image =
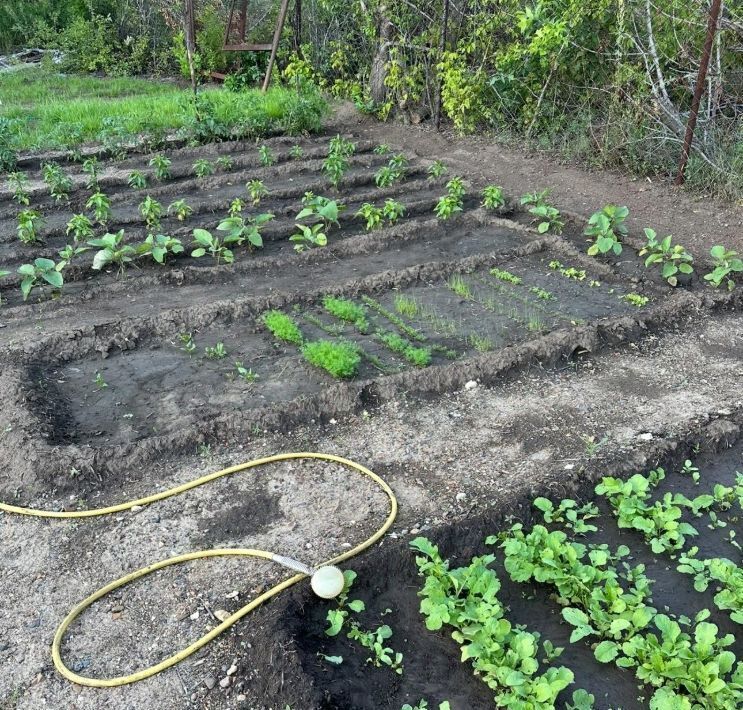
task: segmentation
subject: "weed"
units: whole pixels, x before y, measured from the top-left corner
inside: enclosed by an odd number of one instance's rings
[[[649,302],[649,298],[640,294],[634,293],[629,293],[620,297],[620,299],[636,307],[640,308],[644,306]]]
[[[82,242],[86,241],[94,236],[93,226],[91,221],[85,214],[74,214],[67,224],[66,227],[66,235],[72,235],[75,242]]]
[[[184,248],[180,240],[171,236],[162,234],[149,234],[143,243],[139,245],[136,249],[138,256],[151,256],[156,263],[160,264],[164,264],[168,254],[179,254],[184,252]]]
[[[114,264],[118,265],[118,274],[123,274],[127,264],[131,263],[136,255],[136,249],[124,242],[124,230],[122,229],[115,233],[108,233],[99,238],[87,241],[90,246],[99,247],[99,249],[94,256],[92,269],[97,270],[101,270],[110,264]]]
[[[482,206],[488,209],[498,209],[504,206],[506,202],[502,187],[494,185],[487,185],[482,192]]]
[[[25,206],[30,206],[30,196],[28,192],[28,179],[24,173],[19,171],[9,173],[7,177],[8,182],[8,186],[13,192],[13,197],[16,203]]]
[[[260,179],[251,179],[246,185],[246,189],[251,199],[254,206],[260,205],[261,200],[269,194],[267,189],[264,184]]]
[[[161,182],[170,178],[171,174],[170,169],[173,162],[168,158],[162,154],[154,155],[149,162],[149,166],[153,168],[156,179]]]
[[[43,219],[38,211],[31,209],[24,209],[18,213],[17,236],[24,244],[31,244],[40,241],[38,232],[43,223]]]
[[[360,332],[365,333],[369,332],[369,323],[366,316],[366,309],[350,300],[330,296],[326,296],[323,300],[323,306],[326,311],[340,320],[353,324]]]
[[[153,230],[159,228],[163,210],[162,211],[162,206],[158,201],[147,195],[144,200],[139,206],[139,211],[144,219],[148,229]]]
[[[266,327],[277,339],[300,346],[304,340],[301,331],[295,321],[289,316],[277,310],[273,310],[265,313],[261,319],[263,323]]]
[[[743,272],[743,261],[738,255],[736,251],[727,249],[722,245],[716,245],[709,251],[712,258],[714,269],[703,277],[716,289],[724,283],[730,292],[735,288],[734,274]]]
[[[640,250],[639,255],[649,254],[645,261],[645,266],[649,267],[653,264],[661,264],[661,276],[672,286],[677,286],[679,273],[687,275],[693,273],[693,256],[680,245],[672,245],[672,236],[668,235],[659,242],[655,230],[645,227],[644,231],[648,243]]]
[[[491,269],[489,273],[496,278],[501,281],[515,285],[522,285],[522,278],[504,270],[502,270],[496,267]]]
[[[86,202],[86,209],[93,211],[94,218],[97,223],[105,226],[110,219],[112,212],[109,198],[103,193],[97,190]]]
[[[168,206],[167,211],[168,215],[174,215],[178,221],[184,221],[193,214],[193,208],[183,199],[177,199]]]
[[[129,187],[133,189],[145,189],[147,186],[147,179],[144,173],[140,171],[136,170],[129,174],[127,182]]]
[[[24,301],[26,301],[34,288],[39,287],[43,287],[41,282],[46,282],[54,288],[61,289],[64,282],[60,267],[52,260],[44,258],[36,258],[32,264],[24,264],[19,267],[17,272],[23,277],[20,286]]]
[[[451,276],[447,282],[448,288],[461,298],[465,300],[471,299],[473,295],[471,288],[461,275],[457,274]]]
[[[225,358],[228,354],[223,342],[217,342],[214,347],[208,346],[205,347],[205,354],[207,358],[212,359],[221,359]]]
[[[430,349],[425,347],[417,347],[395,332],[379,333],[379,340],[393,352],[401,355],[410,363],[418,367],[425,367],[429,365],[432,358],[432,354]]]
[[[488,338],[472,332],[468,337],[469,344],[478,352],[488,352],[492,350],[494,346],[492,341]]]
[[[303,148],[300,145],[296,144],[291,147],[289,153],[290,157],[294,160],[299,160],[303,158],[304,152]]]
[[[272,166],[277,161],[273,153],[269,147],[263,144],[258,150],[260,162],[262,166],[267,167]]]
[[[233,169],[235,163],[233,159],[229,156],[219,156],[216,161],[216,167],[223,172],[227,172]]]
[[[410,297],[398,293],[394,298],[394,306],[397,311],[401,315],[412,318],[418,315],[419,311],[419,306],[417,301]]]
[[[302,353],[306,360],[315,366],[325,370],[335,378],[351,378],[357,373],[361,358],[358,347],[353,343],[341,341],[334,342],[326,340],[307,342],[302,347]]]
[[[193,165],[192,168],[194,175],[199,178],[205,178],[213,175],[215,171],[214,165],[208,160],[202,158],[196,160]]]
[[[102,373],[98,371],[95,375],[94,383],[98,389],[103,389],[108,388],[108,385],[103,378]]]
[[[428,167],[427,172],[429,179],[437,179],[445,175],[449,170],[441,160],[436,160]]]

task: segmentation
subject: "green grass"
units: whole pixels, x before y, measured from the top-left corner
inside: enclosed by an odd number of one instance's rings
[[[325,340],[307,342],[302,348],[302,352],[306,360],[315,366],[325,370],[335,378],[351,378],[357,373],[361,358],[358,347],[352,343],[340,341],[336,342]]]
[[[191,91],[170,83],[134,78],[103,78],[59,75],[38,69],[0,75],[0,117],[11,120],[11,147],[17,150],[68,148],[84,143],[98,140],[106,119],[112,119],[128,134],[167,133],[191,126],[193,114]],[[247,136],[261,136],[276,132],[295,134],[318,129],[327,107],[320,95],[310,91],[302,93],[276,86],[264,94],[257,90],[235,93],[219,88],[204,89],[200,94],[211,118],[219,124],[240,130]]]

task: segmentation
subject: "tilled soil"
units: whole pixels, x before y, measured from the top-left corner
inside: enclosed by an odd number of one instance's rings
[[[386,478],[400,499],[400,514],[389,538],[349,566],[360,570],[359,589],[373,614],[392,608],[388,621],[407,660],[404,676],[364,667],[362,654],[345,647],[340,669],[321,663],[315,653],[335,653],[322,634],[325,609],[302,584],[259,610],[189,660],[151,680],[106,691],[75,687],[56,675],[48,650],[55,628],[68,609],[89,592],[128,571],[174,554],[212,547],[258,547],[317,563],[366,538],[387,514],[384,496],[340,467],[304,461],[240,474],[139,511],[88,521],[42,521],[2,516],[4,632],[0,645],[0,695],[8,708],[387,708],[397,710],[405,702],[452,700],[452,707],[490,707],[490,694],[458,659],[458,649],[445,635],[428,634],[416,609],[416,571],[406,541],[421,531],[447,543],[446,553],[464,561],[507,514],[526,514],[528,495],[586,494],[596,477],[644,470],[660,461],[676,464],[694,449],[717,451],[738,438],[743,417],[743,320],[739,296],[712,292],[695,279],[674,291],[645,269],[630,247],[616,260],[586,258],[580,221],[569,219],[564,237],[537,235],[524,211],[485,212],[471,196],[463,215],[443,224],[431,217],[432,206],[445,187],[425,179],[426,158],[442,157],[476,188],[493,181],[518,194],[486,152],[475,158],[477,144],[462,141],[434,154],[442,139],[395,126],[384,139],[411,159],[408,180],[386,190],[374,186],[373,173],[384,160],[372,152],[381,130],[368,123],[352,128],[360,150],[339,197],[348,207],[328,247],[296,256],[286,238],[305,190],[329,191],[319,170],[328,137],[304,140],[305,158],[290,161],[288,139],[268,140],[280,163],[262,169],[253,146],[225,144],[173,152],[173,181],[156,188],[163,204],[187,194],[196,213],[184,224],[166,223],[183,238],[194,226],[214,227],[248,178],[261,177],[271,192],[259,209],[276,213],[262,252],[241,251],[231,267],[179,258],[170,264],[129,270],[125,278],[73,269],[62,297],[23,304],[14,283],[4,286],[0,325],[0,450],[5,460],[0,485],[5,501],[56,509],[101,506],[163,489],[221,467],[279,451],[325,451],[358,460]],[[219,610],[234,611],[285,574],[267,563],[222,560],[171,568],[101,600],[73,626],[64,647],[64,659],[79,673],[107,677],[149,666],[206,632]],[[260,314],[271,307],[293,314],[308,338],[328,337],[318,320],[370,353],[356,379],[340,383],[303,362],[296,348],[276,344],[261,325]],[[321,306],[325,294],[373,299],[390,313],[401,295],[422,306],[403,320],[434,348],[432,365],[421,370],[381,347],[373,332],[396,327],[372,308],[369,333],[332,320]],[[70,209],[49,206],[45,244],[21,250],[12,239],[12,205],[0,203],[0,264],[51,253],[65,242],[60,230]],[[142,196],[123,187],[129,170],[146,166],[147,156],[135,156],[103,173],[117,219],[133,233],[142,228],[135,209]],[[408,214],[397,224],[367,235],[352,215],[361,203],[391,196],[407,204]],[[194,158],[231,153],[235,168],[199,182],[188,176]],[[636,688],[620,676],[601,694],[599,707],[631,707]],[[596,691],[604,669],[590,669],[590,653],[568,658],[585,670],[578,683]],[[261,377],[254,383],[235,383],[228,375],[235,359],[252,367]],[[221,341],[230,353],[224,363],[203,357],[203,348]],[[192,333],[200,353],[191,357],[178,346],[180,333]],[[522,278],[519,286],[501,282],[489,273],[496,266]],[[549,265],[556,261],[587,273],[573,280]],[[648,296],[648,305],[638,309],[620,298],[632,292]],[[656,195],[657,224],[669,219],[662,191]],[[545,628],[559,643],[566,628],[554,621]],[[463,278],[471,294],[455,294],[451,277]],[[530,614],[515,591],[510,599],[516,614]],[[539,299],[530,288],[546,289],[554,299]],[[93,384],[98,372],[108,387]]]

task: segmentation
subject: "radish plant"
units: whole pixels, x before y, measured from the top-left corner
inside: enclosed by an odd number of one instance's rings
[[[170,167],[171,169],[172,161],[162,154],[158,154],[153,156],[149,162],[149,166],[154,169],[154,174],[157,180],[162,182],[170,178],[171,174]]]
[[[167,209],[168,215],[174,215],[178,221],[184,221],[193,214],[193,208],[186,203],[185,199],[178,199],[170,204]]]
[[[17,235],[22,242],[26,244],[31,244],[40,241],[38,232],[43,223],[42,217],[38,211],[31,209],[25,209],[18,214]]]
[[[129,174],[127,182],[129,187],[133,189],[145,189],[147,186],[147,179],[144,173],[140,171],[136,170]]]
[[[252,201],[253,206],[258,206],[263,198],[269,194],[267,189],[264,184],[260,179],[251,179],[246,185],[246,189]]]
[[[162,215],[162,206],[159,202],[148,195],[139,206],[139,211],[144,219],[148,229],[153,230],[159,228]]]
[[[67,236],[72,235],[75,242],[84,242],[94,237],[94,232],[91,220],[85,214],[74,214],[67,224],[66,231]]]
[[[736,251],[727,249],[721,245],[716,245],[709,251],[713,261],[714,269],[703,277],[703,278],[716,288],[720,287],[724,283],[730,292],[735,288],[735,274],[743,271],[743,262]]]
[[[26,301],[34,288],[41,288],[43,291],[43,283],[47,283],[56,289],[61,289],[64,282],[60,267],[54,261],[46,258],[37,258],[31,263],[21,265],[18,269],[18,273],[23,277],[20,286],[24,301]]]
[[[125,243],[124,236],[124,230],[122,229],[115,233],[108,233],[99,238],[95,239],[89,240],[88,245],[99,248],[94,257],[92,269],[97,270],[101,270],[110,264],[115,264],[118,268],[118,274],[122,275],[125,271],[127,265],[133,262],[136,255],[136,249],[132,246]]]
[[[93,211],[95,221],[101,225],[105,225],[110,220],[112,213],[109,199],[106,195],[99,191],[97,191],[86,201],[86,209]]]
[[[645,261],[646,268],[656,263],[661,265],[661,276],[674,288],[678,283],[678,274],[688,275],[693,273],[693,256],[680,245],[672,245],[672,236],[668,235],[659,241],[656,233],[653,229],[644,228],[647,243],[639,252],[640,256],[648,255]]]
[[[28,190],[28,179],[24,172],[16,171],[8,174],[8,186],[13,192],[13,198],[15,202],[26,207],[30,205],[30,196]]]

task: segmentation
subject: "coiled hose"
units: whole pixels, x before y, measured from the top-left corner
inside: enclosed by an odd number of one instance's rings
[[[263,603],[307,577],[305,573],[297,574],[271,588],[251,601],[192,644],[155,665],[128,675],[102,679],[85,677],[74,672],[65,665],[61,657],[61,648],[65,632],[80,614],[94,603],[115,590],[161,569],[193,560],[215,557],[256,557],[285,564],[286,557],[263,550],[247,548],[243,549],[213,549],[188,553],[159,561],[130,573],[102,587],[75,606],[60,624],[55,633],[52,644],[52,655],[55,667],[62,676],[77,684],[99,688],[114,687],[133,683],[153,676],[177,664],[192,655]],[[113,514],[173,497],[222,477],[276,462],[299,459],[316,459],[340,464],[369,478],[387,495],[390,505],[388,516],[382,526],[367,539],[349,550],[326,561],[322,565],[333,565],[349,559],[363,552],[383,537],[396,518],[398,506],[394,492],[381,477],[359,463],[331,454],[306,452],[280,454],[254,460],[220,470],[159,493],[105,508],[66,512],[41,510],[10,505],[0,502],[0,510],[6,513],[34,517],[68,519],[95,517]]]

